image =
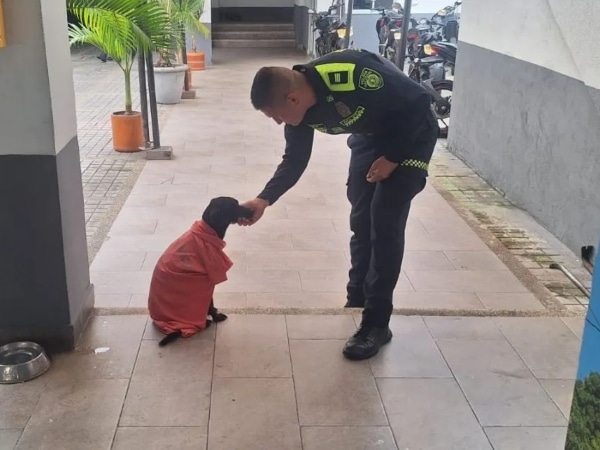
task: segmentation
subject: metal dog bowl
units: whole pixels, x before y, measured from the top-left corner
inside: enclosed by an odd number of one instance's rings
[[[0,384],[9,384],[25,382],[40,376],[46,372],[50,366],[50,361],[44,349],[39,345],[33,342],[14,342],[0,347]]]

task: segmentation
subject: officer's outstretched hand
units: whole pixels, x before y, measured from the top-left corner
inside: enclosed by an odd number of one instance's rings
[[[384,155],[375,160],[368,172],[366,177],[367,181],[373,183],[384,180],[389,177],[392,173],[397,167],[399,163],[392,162],[386,159]]]
[[[269,206],[269,202],[265,200],[259,198],[255,198],[240,205],[253,211],[253,215],[251,219],[242,218],[238,220],[238,224],[244,226],[249,226],[255,223],[263,216],[265,209]]]

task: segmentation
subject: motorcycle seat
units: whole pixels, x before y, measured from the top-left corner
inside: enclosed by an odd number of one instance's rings
[[[455,49],[457,49],[457,44],[452,43],[448,42],[437,42],[436,45],[438,45],[441,47],[447,47]]]
[[[428,66],[444,62],[444,59],[438,56],[428,56],[430,57],[421,58],[420,60],[421,64]]]

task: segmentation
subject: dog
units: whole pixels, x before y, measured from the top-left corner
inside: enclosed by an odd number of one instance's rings
[[[226,315],[218,311],[214,304],[213,294],[216,285],[227,280],[226,272],[234,265],[223,251],[225,245],[224,238],[229,225],[237,223],[242,218],[252,218],[253,211],[240,205],[236,199],[229,197],[218,197],[212,199],[203,213],[201,221],[197,221],[182,235],[169,245],[156,264],[152,277],[148,302],[148,309],[155,326],[166,336],[158,344],[162,347],[182,337],[188,337],[210,326],[212,322],[218,323],[227,319]]]

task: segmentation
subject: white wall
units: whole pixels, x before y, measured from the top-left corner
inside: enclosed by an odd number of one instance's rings
[[[203,13],[202,14],[200,18],[200,19],[202,23],[211,23],[212,21],[211,12],[213,7],[218,9],[220,0],[205,0]]]
[[[432,14],[447,6],[452,6],[455,0],[418,0],[416,7],[414,4],[414,0],[413,0],[413,4],[411,7],[411,13],[420,14],[427,13],[427,14],[431,13]],[[399,0],[399,3],[403,5],[403,0]],[[478,0],[469,0],[472,1],[480,1]]]
[[[331,0],[316,0],[315,3],[316,10],[317,12],[326,11],[331,6],[332,2]]]
[[[567,2],[559,0],[503,0],[501,7],[497,0],[466,0],[461,16],[460,40],[475,45],[542,66],[568,76],[582,80],[589,86],[600,89],[600,46],[596,44],[597,39],[592,30],[597,30],[600,22],[600,8],[597,0],[580,0]],[[581,40],[581,35],[589,36],[590,40]]]
[[[51,2],[41,2],[41,7],[43,30],[45,38],[45,47],[48,66],[48,79],[50,88],[54,127],[54,140],[56,151],[60,152],[72,139],[77,133],[76,105],[74,87],[72,77],[65,77],[65,72],[70,73],[72,65],[69,44],[66,9],[52,6]]]
[[[75,98],[72,78],[70,74],[71,60],[69,48],[66,15],[66,8],[51,8],[50,3],[31,0],[4,0],[4,8],[7,37],[7,47],[0,49],[0,106],[0,135],[3,139],[0,154],[13,154],[18,151],[32,155],[49,155],[60,151],[76,135]],[[10,70],[1,70],[6,67]]]
[[[461,25],[452,106],[452,123],[449,133],[450,149],[493,186],[502,192],[519,207],[525,210],[575,252],[583,245],[596,242],[600,231],[600,180],[598,176],[600,131],[600,50],[596,38],[600,16],[599,0],[464,0],[461,15]]]
[[[219,0],[219,7],[294,7],[294,0]]]

